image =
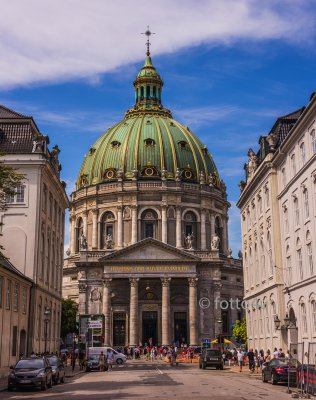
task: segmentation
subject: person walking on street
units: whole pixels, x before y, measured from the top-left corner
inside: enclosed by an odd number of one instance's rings
[[[253,373],[255,369],[255,355],[252,348],[251,348],[247,354],[249,365],[249,371]]]
[[[112,350],[110,348],[107,353],[107,361],[109,366],[109,370],[112,370],[114,358],[114,354]]]
[[[239,367],[239,372],[242,372],[243,362],[244,357],[242,352],[240,351],[242,350],[238,350],[237,353],[237,359]]]
[[[106,357],[105,356],[102,350],[99,357],[99,368],[101,372],[104,372],[105,368]]]

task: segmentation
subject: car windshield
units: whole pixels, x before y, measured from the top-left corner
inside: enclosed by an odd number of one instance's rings
[[[275,359],[276,365],[283,366],[289,365],[291,366],[295,366],[295,367],[300,365],[301,364],[297,361],[299,360],[293,359]]]
[[[49,359],[48,357],[49,364],[52,366],[57,366],[58,362],[58,361],[57,357],[50,357]]]
[[[218,350],[208,350],[207,349],[206,354],[208,357],[221,356],[221,352]]]
[[[99,355],[95,354],[93,354],[89,356],[89,359],[94,361],[95,360],[99,360]]]
[[[19,369],[30,368],[37,369],[44,368],[44,360],[42,359],[24,359],[26,360],[21,360],[16,364],[15,368]]]

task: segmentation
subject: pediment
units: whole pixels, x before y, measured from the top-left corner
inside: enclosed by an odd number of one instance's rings
[[[111,261],[147,261],[188,261],[195,262],[199,260],[197,257],[185,251],[176,248],[167,244],[161,242],[157,240],[149,238],[136,243],[125,248],[112,253],[103,257],[98,260],[102,262]]]

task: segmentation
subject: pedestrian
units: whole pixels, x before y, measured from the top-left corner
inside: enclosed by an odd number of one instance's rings
[[[243,358],[244,358],[243,354],[240,349],[237,352],[237,359],[239,367],[239,372],[242,372],[243,362]]]
[[[279,353],[278,357],[281,358],[285,358],[285,355],[282,349],[283,348],[279,348]]]
[[[71,354],[71,362],[72,372],[74,372],[76,361],[77,356],[75,352],[73,351]]]
[[[252,348],[248,351],[247,355],[249,364],[249,370],[252,374],[254,372],[255,368],[255,355]]]
[[[84,361],[85,355],[83,350],[80,350],[79,352],[78,359],[80,370],[83,370],[84,366]]]
[[[102,372],[106,371],[105,370],[106,357],[105,356],[102,350],[99,357],[99,370]]]
[[[110,348],[107,353],[107,360],[109,368],[109,370],[112,370],[114,358],[114,354],[112,350]]]
[[[279,357],[279,352],[277,348],[276,347],[274,348],[273,357],[276,359],[280,358]]]
[[[266,353],[264,358],[265,362],[270,362],[271,359],[270,350],[269,348]]]

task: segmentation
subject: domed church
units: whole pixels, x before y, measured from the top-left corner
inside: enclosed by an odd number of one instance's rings
[[[173,119],[171,111],[163,107],[162,100],[163,81],[153,64],[148,47],[145,62],[134,82],[135,105],[125,113],[124,119],[106,131],[88,150],[81,167],[76,185],[76,191],[71,194],[70,217],[70,245],[64,265],[63,296],[77,301],[80,323],[79,341],[84,342],[89,320],[98,320],[91,339],[94,345],[117,346],[185,344],[198,345],[221,334],[230,336],[233,323],[242,316],[242,309],[221,309],[217,299],[242,299],[243,290],[241,261],[233,259],[228,244],[227,216],[229,205],[225,185],[220,176],[208,149],[190,129]]]

